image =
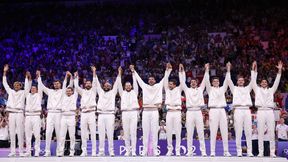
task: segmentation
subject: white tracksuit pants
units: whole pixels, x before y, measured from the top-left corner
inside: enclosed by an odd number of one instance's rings
[[[89,140],[89,129],[90,131],[91,138],[92,144],[92,153],[95,153],[96,155],[96,119],[95,112],[93,111],[91,112],[84,113],[82,112],[81,114],[80,121],[81,135],[82,145],[81,147],[83,152],[87,152],[87,140]]]
[[[113,139],[114,131],[115,115],[113,114],[99,114],[98,119],[98,123],[99,141],[99,153],[104,153],[105,139],[105,134],[107,134],[108,142],[109,154],[114,153],[114,141]]]
[[[172,140],[172,136],[175,131],[176,138],[176,142],[175,149],[176,147],[175,151],[180,153],[181,134],[182,125],[181,124],[181,112],[180,110],[178,111],[168,111],[166,117],[166,121],[167,139],[167,147],[168,151],[172,151],[173,149]]]
[[[274,113],[272,109],[270,110],[264,110],[258,109],[257,113],[258,129],[258,140],[259,154],[264,154],[264,148],[263,143],[264,139],[265,125],[267,125],[268,130],[268,134],[270,141],[270,155],[274,155],[275,153],[275,120]]]
[[[31,153],[31,144],[32,134],[33,132],[35,138],[35,142],[34,149],[35,147],[35,152],[39,153],[40,151],[40,139],[41,123],[41,119],[39,115],[34,115],[36,116],[26,116],[25,121],[25,127],[26,145],[26,151],[27,153]]]
[[[201,110],[197,110],[193,111],[194,110],[189,111],[189,109],[186,113],[186,120],[187,138],[187,147],[188,151],[192,152],[193,140],[194,129],[196,125],[196,127],[198,136],[199,137],[200,149],[202,155],[205,154],[206,154],[205,140],[204,135],[204,127],[203,116]]]
[[[24,149],[23,147],[24,141],[24,114],[22,113],[11,113],[10,111],[8,119],[9,120],[8,124],[9,130],[10,140],[11,142],[10,147],[11,153],[16,153],[16,141],[15,137],[17,133],[19,149],[19,153],[23,153]]]
[[[122,122],[123,126],[124,134],[125,143],[126,151],[131,152],[132,150],[132,153],[136,153],[136,149],[137,133],[137,129],[138,115],[138,111],[134,110],[136,111],[123,111],[122,114]],[[131,146],[130,143],[130,139],[131,141]]]
[[[143,154],[147,154],[148,150],[149,136],[150,130],[152,134],[152,136],[153,150],[154,154],[159,150],[157,149],[158,143],[158,139],[159,121],[159,114],[158,110],[148,111],[150,110],[144,110],[142,116],[142,120],[143,138]]]
[[[46,140],[45,151],[46,153],[50,153],[51,140],[54,128],[55,128],[55,131],[57,140],[57,144],[56,153],[59,153],[59,149],[60,133],[60,127],[61,117],[61,113],[48,112],[46,124]]]
[[[221,109],[216,108],[212,108],[209,112],[209,116],[210,134],[210,138],[211,154],[215,154],[216,137],[218,129],[219,125],[223,144],[224,149],[224,153],[228,152],[228,129],[227,116],[224,108],[219,108]]]
[[[70,139],[70,154],[74,154],[75,150],[75,128],[76,130],[75,125],[76,127],[75,115],[62,115],[61,121],[60,132],[60,136],[59,149],[60,155],[64,153],[64,150],[66,135],[68,129],[68,131]]]
[[[234,112],[234,124],[236,136],[236,142],[237,154],[242,155],[241,138],[242,138],[243,126],[246,139],[247,147],[247,154],[252,154],[252,142],[251,138],[252,134],[252,121],[251,112],[248,107],[244,109],[243,108],[239,109],[236,108]]]

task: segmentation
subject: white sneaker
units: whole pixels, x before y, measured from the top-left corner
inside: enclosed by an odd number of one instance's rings
[[[114,157],[115,156],[114,151],[112,151],[109,153],[111,157]]]
[[[225,152],[224,155],[226,157],[231,157],[231,154],[229,152]]]
[[[167,151],[166,156],[171,156],[172,154],[172,150],[168,150],[168,153]]]
[[[211,153],[210,152],[210,157],[215,157],[215,152]]]
[[[207,154],[206,153],[202,153],[202,157],[207,157]]]
[[[25,157],[26,155],[26,153],[21,153],[23,152],[19,153],[20,158],[21,157]]]
[[[96,152],[93,151],[91,155],[92,157],[96,157],[97,156]]]
[[[263,154],[260,153],[256,156],[259,157],[263,157]]]
[[[14,152],[10,152],[8,155],[8,157],[15,157],[16,155],[16,153]]]
[[[180,156],[180,154],[181,156],[180,151],[176,151],[176,156]]]
[[[86,157],[87,156],[87,152],[85,151],[83,151],[80,156],[82,157]]]
[[[57,157],[63,157],[64,155],[64,153],[62,152],[58,153],[57,152]]]
[[[159,156],[158,151],[153,151],[153,156]]]
[[[44,157],[50,157],[51,155],[51,153],[49,152],[45,152]]]
[[[131,155],[131,152],[127,151],[126,152],[124,156],[128,157],[129,156]]]
[[[26,157],[30,157],[31,155],[31,153],[29,152],[27,152],[23,155]],[[21,153],[20,152],[20,154],[21,154]]]
[[[70,152],[69,157],[73,157],[74,156],[74,152]]]
[[[193,155],[192,151],[188,151],[186,155],[187,156],[193,156]]]
[[[237,152],[237,157],[242,157],[242,154],[238,153]]]
[[[99,157],[104,156],[105,156],[104,152],[100,151],[102,152],[99,151],[98,155]]]
[[[141,155],[142,156],[147,156],[147,152],[145,151],[143,151]]]
[[[132,152],[132,156],[135,157],[136,157],[136,153],[134,152]]]
[[[39,152],[37,150],[34,154],[34,157],[39,157]]]
[[[270,154],[271,159],[272,158],[276,158],[277,156],[274,154]]]
[[[21,157],[25,157],[27,155],[24,153],[19,153],[20,158]]]
[[[255,156],[251,153],[250,153],[246,156],[250,157],[254,157]]]

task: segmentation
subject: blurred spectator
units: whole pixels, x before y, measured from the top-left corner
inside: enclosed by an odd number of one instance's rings
[[[124,130],[122,130],[124,129],[120,130],[120,135],[116,138],[119,140],[124,140]]]
[[[282,118],[280,118],[279,124],[277,124],[276,128],[276,132],[277,136],[276,136],[278,139],[278,141],[287,141],[288,139],[288,125],[284,124],[284,119]]]
[[[158,136],[159,140],[166,140],[167,138],[166,130],[165,121],[163,120],[161,120],[159,128]]]
[[[0,113],[0,147],[3,148],[7,148],[9,147],[8,136],[9,138],[8,129],[8,122],[7,124],[8,119],[7,116],[2,116]]]
[[[257,127],[254,123],[252,126],[252,138],[251,136],[252,142],[252,152],[254,156],[257,156],[259,154],[258,145],[258,132]]]

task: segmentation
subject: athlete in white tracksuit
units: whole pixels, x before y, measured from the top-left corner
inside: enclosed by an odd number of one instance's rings
[[[80,87],[79,88],[78,72],[74,73],[74,77],[75,77],[74,81],[74,85],[77,93],[81,96],[80,107],[81,112],[80,119],[81,136],[82,144],[81,149],[82,147],[82,154],[79,156],[87,156],[87,140],[89,140],[89,131],[90,131],[92,146],[92,156],[96,156],[96,117],[95,113],[96,109],[96,93],[97,95],[96,88],[96,83],[95,85],[96,80],[95,75],[96,77],[96,71],[95,67],[92,67],[93,75],[93,81],[86,81],[84,87],[84,89]]]
[[[273,86],[269,89],[267,80],[263,79],[262,79],[259,87],[256,82],[257,74],[257,70],[255,70],[255,73],[252,82],[252,86],[255,93],[255,105],[258,109],[257,114],[257,118],[258,124],[257,122],[258,132],[258,140],[259,152],[258,157],[262,157],[264,153],[263,142],[264,135],[265,129],[265,124],[267,124],[268,128],[268,134],[270,141],[270,156],[272,157],[276,157],[275,152],[275,120],[273,110],[275,106],[274,99],[274,94],[276,91],[279,85],[280,80],[282,71],[282,66],[283,68],[282,62],[279,62],[277,67],[278,69],[278,73],[274,82]]]
[[[222,86],[220,88],[219,83],[219,79],[217,78],[212,79],[212,87],[209,80],[209,74],[205,81],[206,85],[206,89],[208,93],[209,97],[208,106],[210,108],[209,115],[210,135],[210,142],[211,152],[210,156],[215,156],[216,135],[218,130],[219,125],[220,129],[223,143],[224,152],[224,156],[231,156],[228,149],[228,126],[227,117],[226,113],[225,108],[227,105],[225,95],[225,93],[228,87],[228,82],[227,73],[226,76]]]
[[[26,147],[26,156],[31,156],[31,145],[32,133],[33,133],[35,138],[35,142],[34,146],[35,150],[34,156],[38,158],[40,151],[40,139],[41,123],[41,119],[40,117],[42,109],[41,105],[43,96],[43,92],[41,88],[38,83],[38,86],[35,86],[25,85],[25,88],[30,87],[27,91],[28,92],[31,86],[31,93],[30,93],[26,93],[26,97],[25,116],[25,127]]]
[[[61,110],[62,114],[60,128],[60,138],[59,151],[59,155],[57,156],[63,156],[64,154],[64,150],[66,135],[68,129],[68,131],[70,139],[70,152],[69,156],[71,157],[74,156],[75,150],[75,129],[76,123],[75,119],[76,111],[77,107],[76,106],[77,102],[78,94],[77,92],[74,92],[74,90],[72,87],[68,87],[65,93],[63,90]]]
[[[25,94],[25,90],[21,90],[22,86],[23,85],[19,82],[14,82],[14,89],[11,89],[7,82],[7,80],[6,75],[9,69],[9,68],[8,64],[4,66],[3,79],[3,85],[8,95],[7,105],[6,109],[9,113],[8,121],[9,135],[11,144],[10,145],[10,152],[8,156],[10,157],[12,156],[16,156],[16,142],[15,137],[17,133],[18,140],[19,150],[19,155],[21,156],[25,156],[24,151],[23,145],[24,143],[24,118]],[[25,82],[27,86],[28,79],[26,74]],[[26,90],[28,89],[25,86]]]
[[[166,155],[171,157],[173,149],[172,140],[172,136],[175,132],[176,138],[176,143],[175,148],[176,156],[180,156],[180,152],[181,134],[182,125],[181,124],[181,107],[182,103],[181,98],[182,87],[180,86],[176,86],[176,80],[171,79],[170,81],[168,78],[172,70],[172,66],[169,63],[167,70],[166,68],[167,74],[164,79],[165,99],[165,103],[167,111],[166,120],[167,140],[167,147],[168,151]]]
[[[136,152],[137,132],[137,126],[139,110],[139,105],[137,95],[138,97],[138,85],[135,77],[134,75],[132,76],[133,80],[133,88],[130,82],[126,82],[125,84],[124,91],[122,87],[121,81],[117,82],[119,83],[118,89],[121,98],[121,102],[122,120],[124,135],[125,145],[126,151],[125,156],[130,156],[132,152],[132,156],[136,156]]]
[[[112,89],[112,84],[107,81],[104,83],[103,90],[96,74],[96,87],[99,97],[97,109],[98,117],[98,121],[99,141],[99,156],[104,156],[105,152],[104,148],[105,142],[105,136],[107,133],[108,143],[108,148],[110,156],[114,156],[114,144],[113,137],[114,133],[115,113],[115,99],[118,89],[119,82],[120,80],[121,74],[120,70],[118,70],[119,72],[116,80]]]
[[[44,92],[48,97],[47,106],[48,112],[46,124],[46,139],[45,152],[44,156],[51,156],[51,154],[50,150],[52,134],[55,127],[55,131],[57,140],[57,146],[56,153],[58,156],[59,152],[60,131],[61,113],[61,97],[63,93],[63,91],[65,92],[66,90],[67,78],[69,74],[67,72],[61,90],[61,85],[60,81],[53,81],[54,89],[50,89],[44,86],[42,82],[41,75],[38,79],[38,84],[40,85]],[[70,84],[72,83],[70,80]]]
[[[241,138],[242,138],[243,127],[244,127],[245,137],[246,137],[247,149],[247,156],[253,157],[252,150],[252,142],[251,138],[252,134],[252,121],[251,110],[249,109],[252,105],[252,101],[251,98],[250,93],[252,89],[252,84],[251,80],[250,83],[246,86],[244,86],[245,82],[244,77],[240,76],[237,80],[237,86],[234,85],[231,79],[230,71],[230,67],[229,67],[227,73],[228,80],[228,84],[233,95],[233,108],[235,109],[234,114],[234,124],[236,136],[236,140],[237,156],[240,157],[242,156]],[[253,76],[253,72],[251,72],[251,79]],[[231,66],[229,62],[228,66]]]
[[[152,134],[153,152],[154,156],[158,156],[159,155],[157,147],[158,145],[158,141],[159,119],[159,114],[158,109],[161,107],[163,98],[162,96],[164,78],[158,83],[157,84],[155,78],[151,75],[148,79],[148,83],[150,84],[146,84],[140,77],[137,72],[133,69],[133,75],[135,75],[137,81],[143,92],[143,112],[142,116],[143,138],[143,149],[142,156],[146,156],[148,151],[148,142],[150,130]],[[167,75],[167,72],[165,72],[165,75]]]
[[[180,85],[184,91],[186,96],[186,106],[187,110],[186,114],[186,118],[187,140],[187,150],[188,148],[187,156],[193,156],[192,148],[193,144],[193,140],[194,128],[196,126],[199,139],[200,147],[200,149],[202,156],[207,156],[206,151],[204,135],[204,129],[203,116],[201,110],[201,108],[205,106],[204,101],[203,92],[205,88],[205,80],[207,76],[208,78],[208,68],[206,71],[203,79],[199,87],[198,86],[198,82],[196,79],[192,79],[190,83],[190,89],[186,84],[186,77],[183,65],[181,63],[179,66],[179,75]]]

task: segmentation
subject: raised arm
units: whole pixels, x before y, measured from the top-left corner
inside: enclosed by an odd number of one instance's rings
[[[25,95],[28,95],[32,85],[32,81],[30,72],[27,71],[25,77],[24,89]]]
[[[225,80],[226,79],[227,79],[227,83],[233,95],[234,90],[235,86],[234,88],[234,84],[231,78],[231,72],[230,74],[231,70],[231,64],[229,61],[226,66],[227,66],[227,71]]]
[[[204,90],[205,88],[205,81],[207,78],[208,77],[209,77],[209,67],[208,69],[209,64],[205,64],[205,71],[204,76],[200,84],[200,88]],[[207,79],[209,80],[209,78]]]
[[[166,64],[166,69],[164,75],[164,76],[158,84],[160,84],[161,85],[162,83],[162,87],[164,83],[166,78],[167,78],[167,81],[172,70],[172,65],[169,63]],[[170,69],[171,67],[171,71],[167,71],[167,69]],[[167,86],[169,85],[167,84],[166,84]]]
[[[50,89],[45,86],[42,81],[41,74],[41,73],[38,69],[36,72],[37,73],[35,74],[39,76],[37,80],[38,82],[38,88],[40,86],[44,93],[46,93],[48,96],[48,94],[50,90]]]
[[[65,77],[63,82],[62,89],[62,90],[66,91],[67,85],[67,80],[70,75],[71,77],[71,73],[68,71],[66,71]]]
[[[82,97],[83,93],[84,90],[80,87],[79,86],[78,72],[75,72],[74,75],[74,84],[76,92],[80,94]]]
[[[165,90],[166,90],[170,89],[168,87],[169,81],[169,77],[171,73],[172,69],[172,65],[169,63],[167,63],[166,66],[165,75],[164,73],[164,78],[162,79],[163,81],[162,80]]]
[[[135,92],[138,97],[139,90],[138,86],[135,75],[132,75],[133,83],[133,89]]]
[[[226,92],[228,88],[228,79],[230,75],[230,71],[231,65],[229,61],[226,65],[227,72],[226,73],[226,74],[222,87],[224,90]]]
[[[248,85],[246,86],[251,90],[253,87],[253,82],[254,72],[255,66],[253,62],[251,71],[250,76],[250,81]]]
[[[96,83],[96,67],[95,66],[91,66],[91,70],[93,75],[92,86],[92,90],[96,93],[97,92]],[[78,76],[78,73],[77,74]]]
[[[93,73],[93,77],[92,88],[96,87],[95,88],[98,93],[104,93],[104,90],[102,88],[96,73],[96,67],[95,66],[91,66],[92,71]]]
[[[43,90],[41,85],[40,87],[39,81],[37,85],[38,93],[41,97],[42,99],[43,95]],[[36,71],[36,79],[38,80],[40,76],[41,75],[37,72],[39,71]]]
[[[119,85],[120,87],[120,90],[121,88],[123,92],[123,90],[122,85],[121,87],[120,85],[122,84],[121,81],[122,70],[121,65],[118,69],[118,76],[116,77],[116,81],[114,83],[112,90],[114,93],[117,93],[117,89],[118,91],[119,89]]]
[[[179,64],[179,75],[180,87],[184,90],[188,89],[188,88],[185,82],[186,82],[186,76],[183,64]]]
[[[207,92],[209,93],[211,89],[210,77],[209,72],[210,66],[208,62],[206,65],[205,63],[205,68],[207,72],[208,73],[206,78],[205,79],[205,84]]]
[[[143,88],[145,85],[146,87],[146,84],[141,78],[136,71],[133,64],[132,67],[130,64],[130,70],[132,71],[132,75],[134,75],[140,87]]]
[[[271,87],[273,91],[273,93],[275,93],[279,85],[282,72],[283,65],[282,61],[279,61],[277,66],[276,67],[278,68],[278,72],[276,78],[272,87]]]
[[[257,69],[257,63],[255,60],[252,64],[251,79],[251,81],[250,82],[253,90],[256,91],[257,86],[258,88],[257,81],[257,74],[258,76]]]
[[[7,63],[5,66],[4,64],[3,77],[3,85],[7,93],[9,94],[13,91],[12,90],[8,84],[7,81],[7,77],[6,76],[9,69],[9,65]]]
[[[68,87],[73,87],[74,83],[74,80],[72,74],[69,72],[70,79]]]

